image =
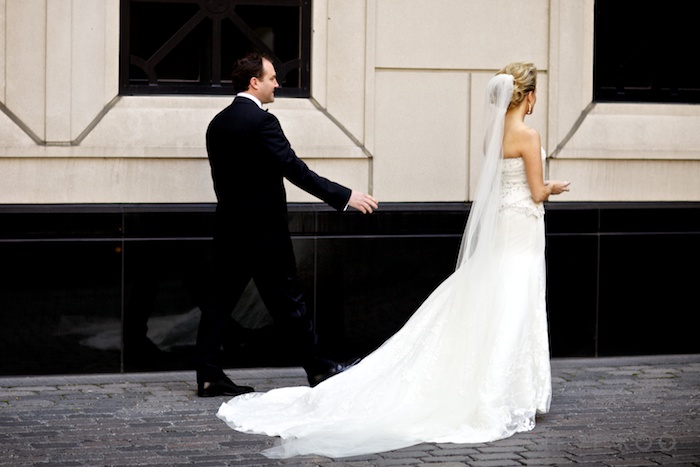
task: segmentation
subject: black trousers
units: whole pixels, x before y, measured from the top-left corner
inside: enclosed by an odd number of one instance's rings
[[[314,374],[323,370],[318,368],[316,350],[317,338],[310,313],[307,309],[297,274],[296,261],[288,231],[262,232],[240,234],[223,231],[216,233],[214,238],[213,271],[211,298],[203,307],[198,331],[196,347],[197,359],[197,378],[199,382],[215,379],[222,375],[220,356],[233,310],[252,278],[265,306],[278,326],[288,332],[295,348],[290,350],[300,355],[307,373]]]

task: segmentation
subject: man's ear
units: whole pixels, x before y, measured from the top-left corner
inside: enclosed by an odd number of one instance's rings
[[[259,81],[257,77],[252,77],[249,82],[249,89],[255,89],[257,90],[259,86]]]

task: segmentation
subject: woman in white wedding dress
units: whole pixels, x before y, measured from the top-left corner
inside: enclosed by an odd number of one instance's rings
[[[510,64],[490,80],[487,89],[483,169],[463,238],[456,270],[432,293],[397,333],[356,365],[312,388],[304,386],[275,389],[268,392],[240,395],[221,405],[217,415],[235,430],[281,437],[281,442],[262,453],[276,458],[313,454],[336,458],[387,451],[425,442],[481,443],[500,439],[535,428],[535,414],[549,411],[551,386],[545,292],[545,241],[543,200],[568,190],[569,182],[543,180],[543,154],[539,134],[523,122],[536,106],[536,69],[530,62]]]

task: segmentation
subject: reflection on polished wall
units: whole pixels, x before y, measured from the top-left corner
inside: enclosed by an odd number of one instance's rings
[[[213,205],[167,205],[17,206],[0,206],[0,322],[0,375],[70,374],[191,369],[201,304],[207,298]],[[700,345],[693,332],[694,276],[674,267],[681,259],[691,265],[700,263],[700,206],[695,202],[645,205],[556,203],[547,206],[548,311],[553,358],[700,352]],[[334,212],[319,204],[290,205],[290,222],[300,275],[309,308],[313,310],[321,344],[338,359],[361,356],[372,350],[398,329],[433,289],[452,272],[469,205],[461,203],[388,204],[371,216]],[[287,350],[286,335],[271,320],[251,283],[232,315],[224,355],[227,367],[299,365]]]

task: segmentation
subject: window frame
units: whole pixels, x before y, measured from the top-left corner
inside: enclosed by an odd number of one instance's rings
[[[226,71],[221,67],[221,35],[217,37],[214,32],[217,28],[217,21],[223,21],[232,18],[226,15],[237,6],[287,7],[292,6],[299,6],[299,56],[291,60],[283,61],[259,38],[252,32],[234,12],[235,19],[234,24],[250,42],[247,48],[270,56],[279,76],[284,77],[290,72],[298,69],[299,77],[299,86],[287,87],[281,82],[281,86],[276,92],[277,97],[309,98],[311,94],[311,33],[312,23],[311,0],[124,0],[120,0],[119,95],[231,95],[235,94]],[[188,3],[200,6],[200,12],[204,12],[206,19],[212,19],[212,39],[208,44],[211,48],[211,64],[209,85],[201,81],[196,84],[158,81],[157,77],[150,76],[147,84],[135,84],[130,76],[130,68],[134,60],[144,60],[130,54],[131,15],[131,3],[179,4]],[[218,8],[225,10],[219,15],[208,8]],[[221,32],[220,22],[217,30]],[[168,42],[178,35],[179,31]],[[161,58],[168,55],[164,53]]]
[[[700,104],[700,69],[693,70],[695,60],[690,58],[690,49],[682,47],[685,35],[693,35],[683,24],[695,15],[684,14],[684,8],[693,4],[682,0],[669,0],[663,3],[650,2],[641,4],[627,0],[595,0],[594,12],[593,83],[593,98],[594,102],[625,103],[661,103],[665,104],[684,103]]]

